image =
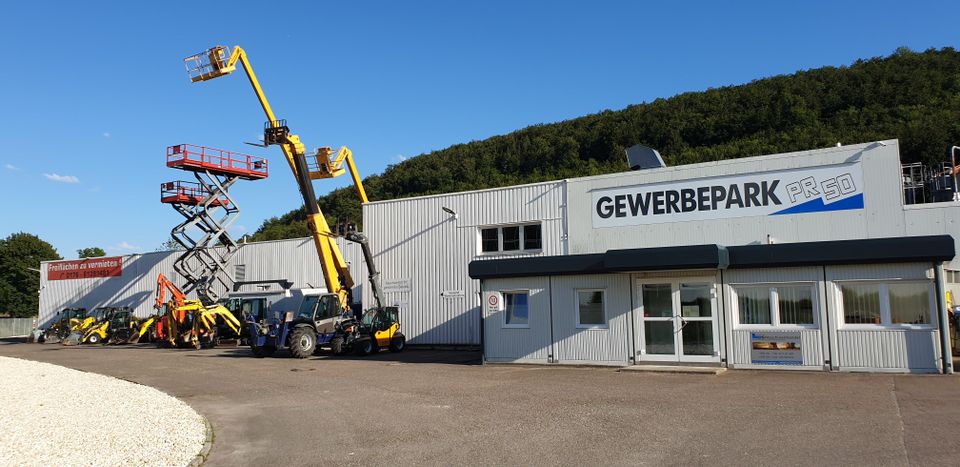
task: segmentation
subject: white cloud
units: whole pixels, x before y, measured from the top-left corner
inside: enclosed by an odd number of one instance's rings
[[[7,163],[5,165],[6,170],[17,171],[21,170],[20,168],[11,164]]]
[[[102,134],[104,138],[109,138],[111,137],[111,133],[107,132],[103,132]]]
[[[52,174],[44,173],[43,176],[52,181],[63,183],[76,184],[80,182],[76,176],[68,175],[59,175],[55,173]]]
[[[133,245],[125,241],[123,241],[118,244],[113,246],[108,247],[109,250],[118,251],[133,251],[140,250],[140,246]]]
[[[405,161],[409,158],[400,154],[398,154],[394,156],[393,159],[396,163],[400,163]]]

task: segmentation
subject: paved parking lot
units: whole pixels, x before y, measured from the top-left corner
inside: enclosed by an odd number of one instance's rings
[[[958,465],[960,458],[956,450],[960,436],[960,377],[739,371],[718,375],[620,373],[608,368],[478,365],[476,353],[447,351],[412,351],[358,359],[321,356],[305,360],[286,358],[254,359],[246,348],[221,348],[203,351],[160,349],[147,346],[69,348],[54,344],[9,344],[0,345],[0,355],[32,359],[110,375],[159,388],[189,403],[211,421],[217,435],[208,465],[383,465],[516,465],[573,464],[658,465],[720,464],[835,465]]]

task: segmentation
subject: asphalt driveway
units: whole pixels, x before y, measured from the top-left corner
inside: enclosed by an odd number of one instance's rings
[[[65,347],[55,344],[0,344],[0,355],[43,361],[113,376],[159,388],[187,402],[211,421],[216,437],[207,465],[501,465],[588,464],[643,465],[769,464],[786,465],[958,465],[960,458],[956,450],[960,436],[960,377],[936,375],[834,374],[779,371],[731,371],[721,375],[621,373],[609,368],[479,365],[477,353],[414,350],[399,354],[385,353],[365,358],[252,358],[247,348],[223,348],[199,351],[155,348],[148,345],[117,347]]]

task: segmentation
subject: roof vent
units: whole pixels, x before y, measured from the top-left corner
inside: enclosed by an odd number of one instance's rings
[[[638,144],[625,149],[627,159],[630,170],[641,170],[667,167],[657,150]]]

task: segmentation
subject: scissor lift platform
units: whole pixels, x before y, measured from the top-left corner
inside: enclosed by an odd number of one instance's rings
[[[183,181],[174,181],[161,184],[161,202],[169,204],[182,204],[195,206],[204,202],[210,196],[210,192],[202,187],[200,183]],[[229,200],[224,197],[210,200],[210,206],[225,206],[229,204]]]
[[[265,158],[213,148],[188,144],[181,144],[167,147],[167,167],[197,172],[207,172],[224,176],[237,177],[247,180],[258,180],[268,177],[268,162]]]

